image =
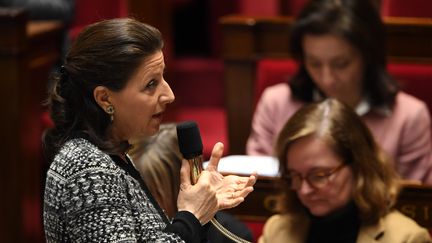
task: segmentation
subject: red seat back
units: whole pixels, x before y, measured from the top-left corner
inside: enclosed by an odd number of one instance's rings
[[[71,40],[75,40],[80,31],[87,25],[104,19],[110,19],[115,18],[124,17],[128,16],[128,0],[112,0],[108,1],[100,0],[93,0],[89,1],[85,0],[76,0],[75,5],[75,13],[74,18],[70,27],[69,35]]]
[[[428,0],[382,0],[381,7],[381,14],[384,16],[407,17],[420,17],[418,18],[427,17],[432,17],[432,1]]]
[[[432,97],[431,93],[432,89],[432,64],[393,63],[388,65],[388,69],[392,76],[400,83],[402,90],[418,98],[426,103],[430,111],[432,111]]]

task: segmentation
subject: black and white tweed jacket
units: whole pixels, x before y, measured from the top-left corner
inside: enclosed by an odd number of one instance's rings
[[[197,242],[201,236],[201,226],[196,218],[188,212],[180,212],[174,218],[172,223],[168,222],[164,215],[158,211],[158,205],[154,205],[150,199],[151,195],[144,190],[137,179],[125,170],[118,166],[111,157],[83,138],[77,138],[67,142],[55,157],[47,175],[44,199],[44,224],[47,242],[184,242]]]

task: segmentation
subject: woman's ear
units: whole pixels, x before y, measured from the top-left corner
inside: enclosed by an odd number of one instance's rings
[[[107,107],[112,106],[112,103],[110,101],[110,92],[108,88],[104,86],[98,86],[94,89],[93,94],[94,98],[98,105],[105,111],[107,110]]]

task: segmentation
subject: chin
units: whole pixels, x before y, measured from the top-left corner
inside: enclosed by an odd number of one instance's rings
[[[159,124],[152,126],[151,129],[148,130],[146,134],[148,136],[152,136],[158,133],[159,132],[160,124]]]
[[[321,206],[317,206],[313,207],[310,207],[308,208],[310,213],[314,216],[318,217],[322,217],[327,215],[330,214],[331,210],[327,207]]]

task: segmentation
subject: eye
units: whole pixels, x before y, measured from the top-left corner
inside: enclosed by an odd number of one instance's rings
[[[315,172],[317,173],[310,174],[309,178],[310,176],[310,178],[319,179],[327,177],[328,173],[324,172]]]
[[[306,65],[310,67],[308,68],[312,68],[317,69],[321,67],[321,63],[317,61],[307,61]]]
[[[343,61],[339,61],[333,64],[333,67],[336,69],[344,69],[349,65],[349,61],[345,60]]]
[[[327,180],[328,176],[328,174],[324,172],[317,172],[319,173],[314,173],[309,175],[308,178],[309,181],[315,184],[323,182]]]
[[[154,79],[151,80],[151,81],[146,84],[145,89],[153,89],[157,86],[158,82],[158,80]]]

